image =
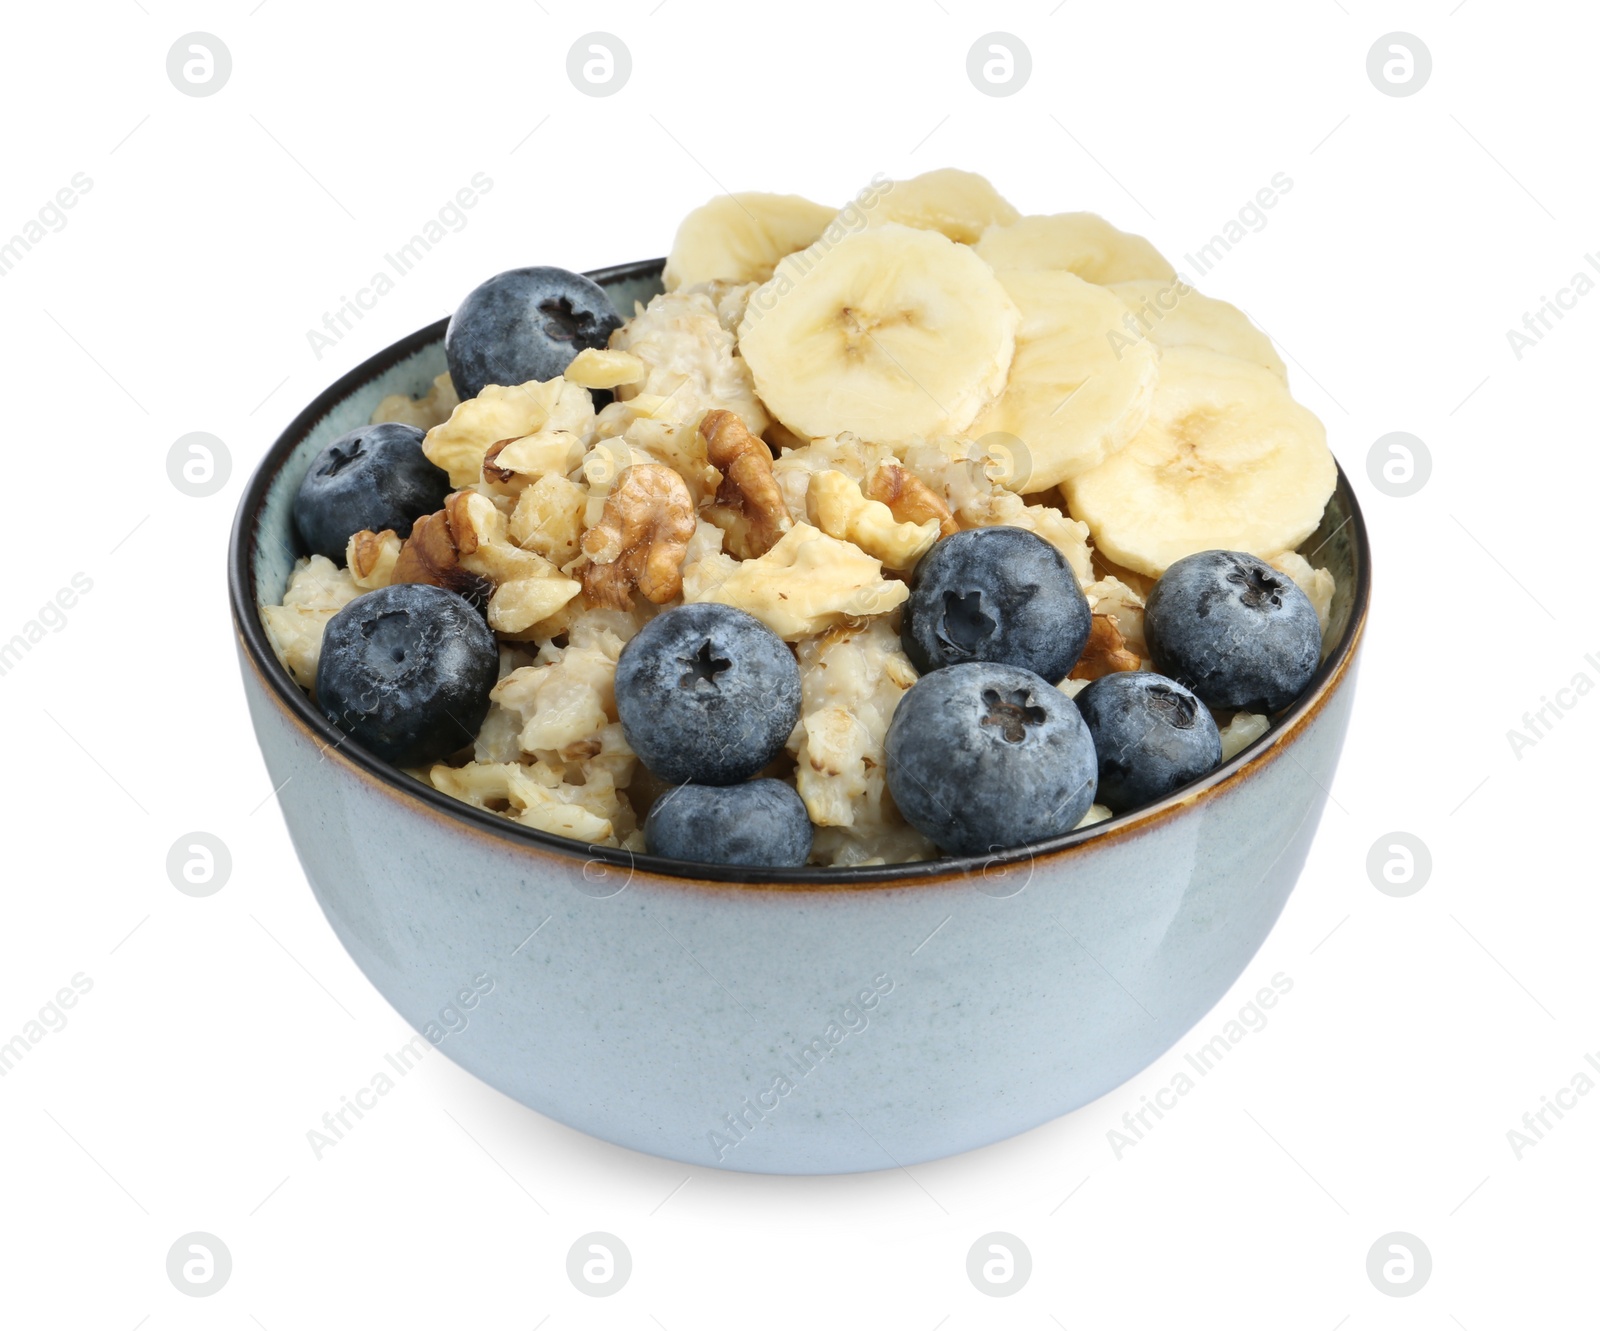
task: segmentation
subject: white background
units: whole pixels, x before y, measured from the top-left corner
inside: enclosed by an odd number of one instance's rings
[[[9,857],[0,940],[0,1042],[14,1036],[79,972],[94,987],[0,1082],[0,1323],[21,1327],[816,1327],[1286,1326],[1518,1328],[1592,1316],[1593,1176],[1600,1163],[1600,1093],[1583,1098],[1519,1159],[1506,1135],[1600,1051],[1591,798],[1600,697],[1587,696],[1519,759],[1506,732],[1600,654],[1593,570],[1600,295],[1586,298],[1519,361],[1505,335],[1600,248],[1592,137],[1598,23],[1575,6],[1306,0],[1221,6],[962,3],[333,4],[89,0],[6,7],[1,240],[81,171],[94,187],[0,283],[7,516],[0,640],[20,630],[75,572],[93,580],[65,621],[1,679]],[[305,1135],[411,1034],[342,952],[299,872],[245,716],[224,597],[225,532],[248,470],[296,410],[344,370],[451,307],[485,275],[528,262],[588,267],[665,252],[678,217],[720,189],[771,189],[842,202],[877,171],[900,177],[943,164],[983,170],[1023,212],[1095,209],[1177,257],[1203,243],[1280,171],[1294,189],[1200,285],[1245,307],[1273,334],[1362,497],[1376,550],[1376,597],[1349,743],[1311,859],[1281,921],[1235,990],[1174,1052],[1102,1101],[1013,1141],[944,1162],[850,1178],[770,1179],[692,1169],[595,1142],[522,1109],[434,1054],[319,1161]],[[1294,981],[1269,1022],[1119,1160],[1106,1135],[1277,971]],[[334,350],[316,359],[305,336],[478,171],[494,189]],[[567,1248],[591,1229],[618,1235],[633,1254],[632,1280],[614,1298],[586,1298],[565,1276]],[[600,27],[632,50],[632,80],[605,100],[579,95],[564,73],[567,48]],[[1013,97],[981,96],[965,74],[968,47],[995,28],[1028,44],[1034,72]],[[1415,497],[1387,498],[1366,477],[1372,441],[1401,429],[1427,442],[1434,473]],[[200,29],[227,43],[234,70],[216,96],[180,96],[164,71],[174,39]],[[1365,865],[1372,844],[1396,829],[1422,837],[1434,861],[1425,887],[1399,900],[1374,890]],[[1011,1298],[986,1298],[966,1277],[968,1247],[994,1229],[1032,1250],[1033,1278]],[[234,1273],[214,1297],[188,1298],[166,1278],[168,1247],[195,1229],[225,1241]],[[195,829],[222,838],[234,863],[223,891],[194,900],[167,880],[168,847]],[[1428,44],[1434,73],[1416,96],[1382,96],[1365,73],[1368,48],[1396,29]],[[216,496],[191,499],[168,482],[166,451],[191,430],[225,440],[233,475]],[[1414,1297],[1388,1297],[1365,1274],[1368,1248],[1396,1229],[1425,1241],[1434,1274]]]

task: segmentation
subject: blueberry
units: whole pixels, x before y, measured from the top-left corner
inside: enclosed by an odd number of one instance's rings
[[[472,742],[489,708],[489,693],[498,675],[498,649],[494,635],[475,608],[451,591],[425,584],[397,584],[361,595],[333,616],[324,631],[316,680],[316,700],[324,715],[369,751],[399,767],[412,767],[442,759]]]
[[[622,650],[615,674],[617,709],[628,745],[655,776],[672,782],[730,786],[755,774],[782,750],[799,717],[801,697],[799,669],[792,651],[777,635],[748,613],[711,602],[673,607],[650,621]]]
[[[292,509],[295,525],[307,549],[342,565],[349,537],[359,531],[392,529],[401,537],[409,535],[414,519],[440,509],[451,489],[447,472],[433,464],[421,451],[425,432],[408,424],[388,422],[351,430],[328,443],[314,459],[295,496]]]
[[[1088,729],[1073,702],[1040,675],[1013,666],[984,662],[953,665],[924,676],[899,701],[886,736],[887,781],[893,798],[908,822],[948,854],[981,854],[1063,834],[1074,828],[1095,800],[1096,756]]]
[[[1075,701],[1088,727],[1098,759],[1098,801],[1118,814],[1157,800],[1217,767],[1222,757],[1220,733],[1208,710],[1190,690],[1173,680],[1153,672],[1115,672],[1094,681],[1076,695]]]
[[[555,267],[529,267],[505,271],[479,285],[465,298],[446,327],[445,347],[449,371],[458,396],[463,400],[477,396],[486,384],[512,386],[559,377],[581,349],[606,348],[611,333],[620,327],[621,320],[604,289],[586,277]]]
[[[1089,606],[1072,570],[1056,547],[1021,527],[995,526],[962,531],[941,539],[916,565],[902,619],[902,641],[905,652],[921,674],[964,662],[989,661],[1020,667],[1055,683],[1068,675],[1084,649],[1092,625]]]
[[[725,786],[681,784],[652,805],[644,829],[649,852],[680,860],[747,866],[788,867],[805,865],[810,852],[813,833],[805,805],[792,787],[779,780],[766,778]]]
[[[1164,572],[1146,601],[1145,634],[1156,669],[1188,686],[1206,705],[1222,709],[1255,709],[1274,712],[1286,707],[1305,690],[1320,661],[1321,633],[1317,615],[1308,598],[1288,576],[1250,554],[1212,549],[1180,559]]]

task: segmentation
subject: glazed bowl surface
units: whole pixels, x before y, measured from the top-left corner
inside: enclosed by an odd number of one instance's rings
[[[1309,690],[1260,741],[1164,802],[1045,843],[992,856],[893,866],[752,871],[673,862],[542,834],[445,796],[346,742],[275,659],[257,609],[281,598],[297,553],[289,505],[312,456],[332,437],[366,422],[381,396],[422,393],[444,368],[443,319],[375,355],[310,403],[269,450],[242,496],[229,555],[230,597],[248,709],[290,836],[316,898],[350,956],[418,1034],[479,1078],[540,1113],[605,1140],[682,1162],[754,1172],[811,1174],[873,1170],[935,1159],[1004,1139],[1085,1105],[1140,1072],[1190,1030],[1229,989],[1266,938],[1305,862],[1346,732],[1370,587],[1369,547],[1357,504],[1343,473],[1319,530],[1303,545],[1337,580],[1323,663]],[[659,290],[660,259],[594,272],[624,315]]]

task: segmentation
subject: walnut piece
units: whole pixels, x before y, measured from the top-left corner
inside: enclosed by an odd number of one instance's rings
[[[865,497],[856,481],[842,471],[828,470],[815,473],[811,478],[808,495],[808,518],[828,535],[850,541],[894,571],[910,569],[940,538],[940,524],[933,518],[920,522],[898,522],[887,504]]]
[[[448,420],[428,430],[422,449],[430,461],[449,472],[451,484],[459,488],[476,484],[482,476],[485,455],[492,445],[505,440],[540,434],[569,434],[581,437],[593,425],[593,407],[587,389],[559,378],[513,386],[486,385],[476,397],[456,405]],[[501,456],[496,464],[511,471],[522,470]]]
[[[689,540],[695,530],[694,504],[685,481],[671,468],[661,463],[634,464],[623,469],[606,499],[602,520],[583,535],[582,546],[590,561],[579,573],[585,594],[596,604],[622,609],[631,608],[634,587],[655,605],[675,599],[682,587],[682,570]]]
[[[563,377],[588,389],[612,389],[621,385],[636,383],[644,379],[646,372],[644,362],[628,351],[592,348],[583,348],[564,370]]]
[[[444,509],[415,519],[411,533],[401,547],[391,572],[391,583],[422,583],[441,587],[454,592],[475,604],[483,604],[492,592],[488,580],[460,566],[458,545],[451,516],[452,505],[456,505],[458,516],[460,502],[466,498],[466,491],[449,496]]]
[[[581,591],[579,583],[562,575],[548,559],[510,542],[507,518],[488,497],[473,491],[460,491],[448,497],[444,510],[418,518],[395,563],[392,581],[429,584],[444,587],[480,604],[486,596],[489,626],[501,634],[520,634],[561,608]]]
[[[492,483],[508,484],[549,475],[566,475],[583,456],[585,445],[581,435],[562,428],[548,428],[528,435],[495,441],[485,452],[482,465],[483,478]]]
[[[708,412],[700,422],[699,433],[706,440],[708,460],[723,476],[709,518],[728,533],[731,553],[742,559],[754,559],[766,554],[794,524],[773,474],[772,457],[767,445],[732,411],[720,409]]]
[[[898,522],[922,523],[931,519],[938,521],[940,536],[950,536],[961,529],[948,505],[918,477],[896,462],[884,462],[867,479],[865,491],[868,498],[885,504]]]
[[[684,570],[684,602],[716,602],[742,609],[755,616],[786,641],[796,642],[849,620],[865,620],[888,613],[905,601],[910,591],[903,581],[883,578],[879,561],[849,542],[839,540],[806,523],[795,524],[766,555],[742,562],[731,559],[696,539],[698,558],[686,562]]]
[[[509,534],[512,541],[523,549],[532,550],[548,559],[559,568],[580,557],[583,520],[587,499],[583,488],[561,475],[547,474],[523,489],[509,520]]]
[[[1091,615],[1091,628],[1087,643],[1079,660],[1070,673],[1070,679],[1094,680],[1115,672],[1139,670],[1141,658],[1126,648],[1125,640],[1114,619],[1108,614],[1095,614]]]
[[[356,585],[365,591],[386,587],[394,580],[393,572],[403,542],[393,530],[386,529],[376,534],[368,529],[354,533],[347,544],[346,565]]]

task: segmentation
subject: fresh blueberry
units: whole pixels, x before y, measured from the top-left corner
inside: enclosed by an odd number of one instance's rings
[[[886,736],[887,782],[896,804],[909,823],[948,854],[982,854],[1060,835],[1073,829],[1095,800],[1097,759],[1089,732],[1077,708],[1059,689],[1037,674],[1008,665],[982,662],[955,665],[926,674],[899,701]]]
[[[1111,673],[1087,685],[1074,699],[1090,731],[1098,761],[1098,801],[1118,814],[1160,799],[1218,766],[1222,756],[1220,733],[1209,711],[1191,691],[1175,681],[1154,672],[1131,671]]]
[[[1247,708],[1275,712],[1287,706],[1305,690],[1320,661],[1321,633],[1315,608],[1291,578],[1253,555],[1213,549],[1180,559],[1163,573],[1148,598],[1143,627],[1156,669],[1186,685],[1207,705],[1221,709]]]
[[[439,509],[450,491],[448,473],[431,462],[421,450],[425,432],[408,424],[390,422],[356,428],[329,442],[314,459],[295,496],[292,509],[295,525],[307,549],[342,565],[349,537],[360,530],[392,530],[402,537],[409,535],[414,519]]]
[[[586,277],[557,267],[528,267],[506,271],[486,281],[470,292],[451,318],[444,338],[449,371],[458,396],[464,400],[477,396],[486,384],[512,386],[559,377],[581,349],[606,348],[611,333],[620,327],[621,320],[604,289]]]
[[[1060,552],[1042,538],[1019,527],[995,526],[960,531],[942,539],[916,564],[902,618],[902,646],[921,674],[960,663],[990,661],[1023,668],[1055,683],[1065,677],[1081,656],[1091,628],[1091,612],[1076,577]]]
[[[723,786],[747,780],[778,755],[798,720],[801,700],[799,668],[790,648],[774,633],[749,613],[712,602],[678,606],[653,618],[621,651],[614,680],[619,717],[627,743],[654,775],[668,781]]]
[[[334,724],[375,755],[403,768],[440,760],[471,743],[485,717],[498,672],[498,649],[494,635],[475,608],[453,592],[426,584],[397,584],[361,595],[332,617],[324,631],[316,680],[316,699],[321,710]]]
[[[786,867],[805,865],[810,852],[813,833],[805,805],[792,787],[779,780],[766,778],[725,786],[683,784],[652,804],[644,829],[649,852],[675,859],[732,865]]]

